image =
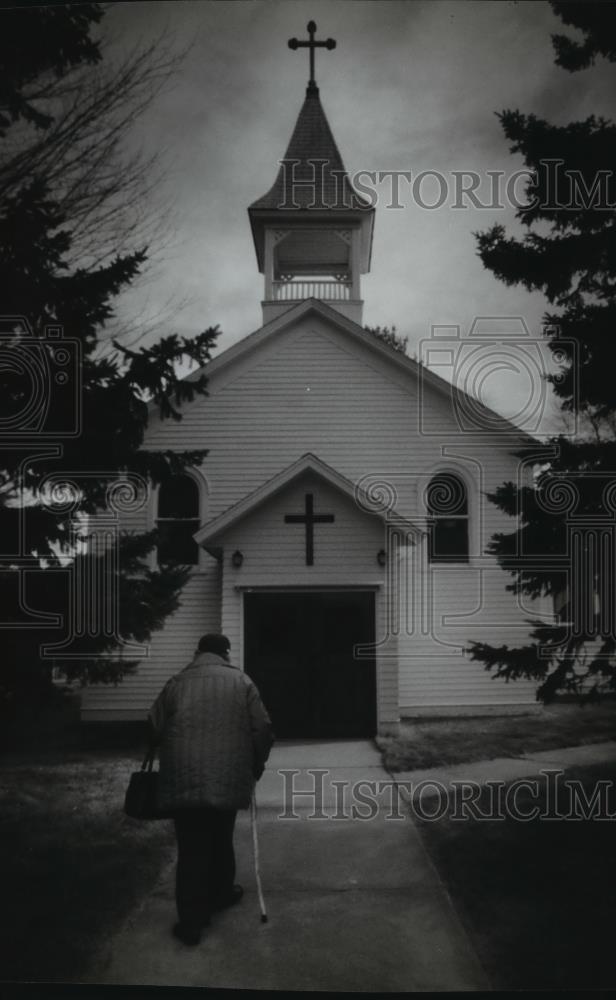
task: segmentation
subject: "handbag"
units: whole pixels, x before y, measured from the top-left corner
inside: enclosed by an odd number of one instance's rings
[[[158,798],[159,772],[153,769],[155,750],[149,747],[146,754],[140,770],[131,774],[128,787],[125,794],[124,811],[130,817],[143,820],[163,818],[158,809]]]

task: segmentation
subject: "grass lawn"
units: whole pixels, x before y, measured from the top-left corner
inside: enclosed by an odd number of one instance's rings
[[[125,816],[122,810],[124,794],[130,772],[139,764],[141,755],[115,751],[71,753],[51,752],[46,758],[14,754],[3,762],[0,778],[0,884],[2,888],[3,930],[0,940],[0,978],[4,981],[77,981],[89,971],[110,935],[132,907],[153,885],[165,861],[172,856],[173,832],[170,822],[140,823]]]
[[[560,704],[526,715],[445,719],[429,719],[406,723],[398,738],[378,738],[377,743],[383,754],[384,767],[393,772],[420,769],[508,756],[513,757],[536,751],[616,739],[616,701],[606,701],[598,705]]]
[[[615,842],[616,820],[549,820],[538,818],[526,823],[510,818],[503,820],[456,820],[448,816],[433,822],[417,821],[426,845],[466,927],[494,989],[534,989],[555,990],[613,989],[616,985],[616,969],[613,948],[616,919],[616,857]],[[610,781],[609,811],[616,816],[616,764],[568,770],[563,781],[581,780],[588,794],[597,779]],[[519,795],[518,803],[523,812],[539,800],[529,792]],[[487,812],[487,794],[484,790],[479,806]],[[565,807],[569,791],[563,787],[561,801]]]

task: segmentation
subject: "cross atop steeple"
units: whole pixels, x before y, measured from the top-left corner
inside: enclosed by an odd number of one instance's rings
[[[288,42],[289,48],[295,50],[301,47],[309,48],[310,66],[310,77],[308,85],[308,93],[318,92],[315,79],[315,48],[322,47],[332,50],[336,47],[336,40],[329,38],[323,41],[315,41],[314,37],[317,27],[315,21],[310,21],[307,26],[307,30],[309,35],[309,40],[305,40],[301,41],[296,38],[291,38]]]

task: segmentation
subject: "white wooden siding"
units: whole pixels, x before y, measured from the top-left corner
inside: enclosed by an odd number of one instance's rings
[[[380,636],[382,628],[385,570],[378,564],[377,554],[385,545],[385,529],[381,519],[361,511],[352,500],[313,474],[307,473],[300,476],[277,495],[230,528],[221,539],[224,548],[222,628],[243,662],[243,595],[247,590],[264,589],[363,589],[375,591],[375,631]],[[384,659],[377,655],[378,718],[381,725],[398,719],[397,665],[394,658]],[[334,523],[314,525],[314,565],[307,567],[305,557],[305,527],[300,524],[287,524],[284,520],[285,514],[303,512],[306,491],[313,493],[315,513],[334,514]],[[236,549],[242,552],[244,559],[241,569],[232,567],[231,555]]]
[[[421,524],[425,516],[422,494],[432,474],[443,469],[457,470],[466,480],[469,492],[471,559],[469,566],[434,570],[437,614],[460,614],[477,606],[479,580],[488,581],[481,610],[458,627],[459,639],[507,641],[522,619],[514,599],[504,588],[509,579],[484,552],[493,531],[512,531],[515,523],[500,513],[483,495],[505,480],[518,478],[517,440],[494,433],[474,437],[461,432],[449,397],[424,388],[420,415],[417,378],[324,318],[311,314],[218,369],[209,382],[209,396],[186,406],[182,422],[151,420],[144,446],[154,448],[209,448],[202,470],[208,485],[205,519],[213,519],[309,451],[354,483],[388,482],[396,497],[398,511]],[[322,547],[332,525],[315,526],[317,565],[303,566],[303,528],[271,521],[285,511],[302,510],[300,483],[246,519],[225,539],[222,627],[241,650],[241,586],[285,586],[324,583],[340,586],[380,581],[375,552],[382,546],[383,523],[358,511],[351,518],[348,499],[332,488],[314,484],[316,509],[338,511],[333,548]],[[528,685],[496,682],[480,665],[448,652],[437,629],[437,640],[412,635],[388,636],[379,660],[378,677],[381,719],[390,721],[400,706],[492,704],[529,701],[535,694]],[[137,676],[116,689],[91,690],[87,695],[85,717],[145,709],[167,675],[185,662],[197,636],[220,624],[216,574],[212,570],[192,578],[181,608],[152,643],[152,656],[141,665]],[[135,530],[151,526],[155,509],[152,504],[129,522]],[[231,569],[227,556],[238,547],[246,557],[240,572]],[[376,608],[379,623],[386,621],[386,601],[379,597]],[[451,624],[447,630],[448,642],[456,629]]]
[[[459,705],[467,706],[527,704],[535,702],[535,685],[521,680],[511,684],[495,678],[479,663],[471,661],[464,650],[472,640],[514,645],[523,644],[528,635],[528,611],[518,606],[516,598],[504,589],[508,578],[493,562],[476,560],[474,565],[429,566],[419,573],[409,568],[410,613],[402,625],[398,643],[401,713],[411,716],[413,708]],[[412,552],[411,562],[417,557]]]

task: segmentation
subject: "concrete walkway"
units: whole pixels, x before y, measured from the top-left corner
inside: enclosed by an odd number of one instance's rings
[[[156,888],[113,939],[95,981],[110,984],[128,984],[363,992],[483,990],[490,989],[478,960],[412,822],[402,812],[389,775],[383,770],[379,753],[370,742],[292,743],[276,747],[258,788],[261,871],[270,922],[261,924],[253,872],[249,814],[240,813],[236,830],[237,879],[247,890],[242,904],[218,916],[195,949],[183,946],[169,934],[174,918],[174,867],[168,867]],[[356,785],[359,781],[384,783],[379,795],[371,784]],[[310,795],[291,797],[291,791],[308,790]]]
[[[565,771],[573,767],[581,767],[616,761],[616,740],[599,743],[554,749],[521,755],[517,757],[499,758],[428,769],[394,773],[394,779],[401,784],[407,782],[415,788],[423,782],[432,783],[436,794],[439,786],[449,787],[453,781],[465,781],[484,784],[490,781],[512,781],[519,778],[531,777],[547,770],[560,770]],[[431,789],[427,787],[422,794],[429,795]]]

